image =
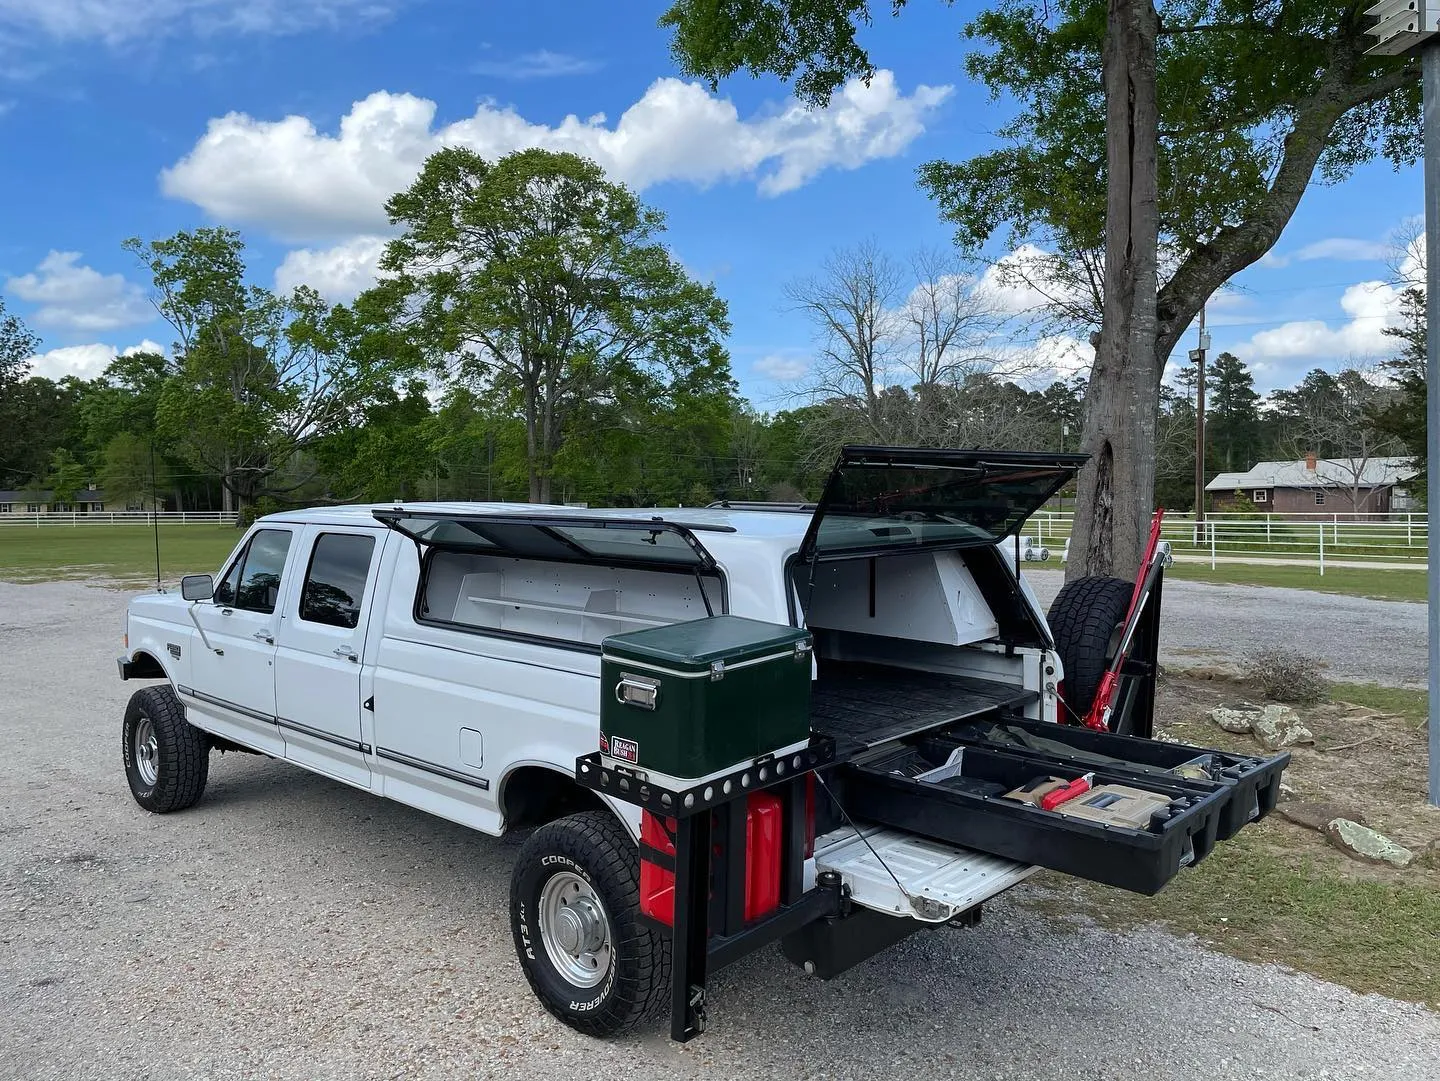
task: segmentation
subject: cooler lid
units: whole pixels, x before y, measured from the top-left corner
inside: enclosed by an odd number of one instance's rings
[[[524,558],[619,565],[685,567],[707,572],[715,570],[714,560],[695,535],[696,530],[733,531],[733,527],[683,523],[644,513],[567,514],[550,512],[411,508],[396,507],[373,510],[374,518],[420,545],[438,549]]]
[[[813,514],[799,553],[803,560],[836,560],[921,550],[954,549],[992,545],[1017,532],[1023,522],[1074,476],[1088,456],[1064,453],[845,446]]]
[[[609,636],[602,641],[602,655],[640,659],[678,668],[704,668],[718,661],[730,662],[783,651],[793,653],[796,644],[810,640],[810,633],[802,628],[728,615],[717,616]]]

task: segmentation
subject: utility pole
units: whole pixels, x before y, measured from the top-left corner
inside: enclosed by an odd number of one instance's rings
[[[1437,34],[1437,0],[1384,0],[1365,11],[1378,21],[1367,31],[1379,40],[1367,55],[1421,55],[1424,127],[1424,186],[1427,318],[1427,403],[1426,414],[1427,508],[1430,524],[1427,534],[1428,564],[1428,801],[1440,807],[1440,541],[1433,526],[1440,513],[1440,409],[1440,38]]]
[[[1204,543],[1205,431],[1205,369],[1206,353],[1210,344],[1210,336],[1205,328],[1205,309],[1203,305],[1199,314],[1198,347],[1189,351],[1189,358],[1197,369],[1195,468],[1195,494],[1194,535],[1196,545]]]

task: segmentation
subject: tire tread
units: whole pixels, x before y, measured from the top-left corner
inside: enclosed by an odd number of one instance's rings
[[[122,760],[128,764],[133,750],[132,738],[133,728],[142,714],[148,717],[156,729],[162,757],[156,784],[143,799],[131,780],[132,792],[140,805],[153,813],[168,813],[190,808],[202,797],[207,784],[210,746],[206,733],[190,724],[186,718],[183,705],[170,686],[143,687],[130,698],[122,731]]]
[[[668,1003],[671,975],[669,940],[640,921],[639,906],[638,845],[611,810],[593,810],[566,817],[538,828],[526,841],[519,854],[511,894],[512,925],[522,969],[534,994],[554,1016],[586,1035],[605,1037],[619,1034],[657,1016]],[[611,911],[612,932],[616,935],[616,953],[634,959],[617,975],[614,995],[605,1008],[588,1014],[573,1014],[552,1001],[523,957],[515,913],[520,900],[520,869],[544,856],[556,853],[570,857],[590,870],[599,879],[616,885],[623,896],[619,911]]]

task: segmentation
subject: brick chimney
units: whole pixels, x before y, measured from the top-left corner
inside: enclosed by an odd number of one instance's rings
[[[1316,469],[1317,461],[1316,455],[1313,451],[1306,454],[1305,461],[1305,466],[1306,470],[1313,473]]]

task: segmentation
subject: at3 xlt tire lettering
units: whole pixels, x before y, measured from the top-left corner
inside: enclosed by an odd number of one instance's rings
[[[638,845],[618,819],[606,809],[566,817],[537,829],[522,847],[511,878],[511,922],[517,958],[532,990],[550,1013],[584,1034],[599,1037],[616,1035],[651,1017],[667,1002],[670,978],[669,940],[642,923],[638,908]],[[547,881],[558,874],[576,875],[594,891],[609,918],[610,968],[598,986],[586,987],[569,982],[552,961],[543,942],[540,901]]]

